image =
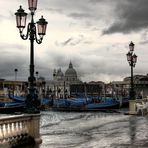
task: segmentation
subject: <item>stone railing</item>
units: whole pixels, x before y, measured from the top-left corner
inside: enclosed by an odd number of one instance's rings
[[[3,147],[11,147],[13,146],[26,144],[28,142],[34,142],[34,144],[39,144],[43,141],[40,138],[40,114],[24,114],[20,115],[16,115],[7,117],[0,118],[0,148],[2,144]]]

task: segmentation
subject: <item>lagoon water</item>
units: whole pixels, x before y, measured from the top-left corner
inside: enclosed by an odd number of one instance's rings
[[[119,113],[114,113],[92,112],[83,112],[79,113],[75,112],[56,112],[49,111],[41,113],[41,127],[40,131],[43,142],[40,146],[40,148],[148,148],[148,117],[124,115]]]

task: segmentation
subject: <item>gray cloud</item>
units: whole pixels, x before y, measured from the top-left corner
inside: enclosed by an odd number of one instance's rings
[[[89,23],[87,26],[92,26],[97,28],[98,24],[103,22],[106,23],[106,28],[102,28],[103,30],[103,34],[108,34],[120,32],[121,33],[128,33],[132,31],[138,31],[146,28],[148,23],[147,15],[148,13],[148,8],[147,10],[148,5],[148,1],[146,0],[111,0],[83,0],[75,2],[74,0],[68,0],[70,1],[64,0],[45,0],[41,2],[40,1],[38,7],[39,11],[44,10],[46,10],[55,13],[59,13],[68,17]],[[11,16],[13,15],[13,12],[10,12]]]
[[[83,42],[83,40],[85,44],[89,43],[88,44],[90,43],[86,41],[84,41],[84,36],[82,35],[80,35],[76,37],[71,37],[66,40],[62,42],[59,42],[57,41],[56,40],[55,45],[60,46],[67,46],[67,45],[71,46],[75,46]]]
[[[28,69],[28,60],[29,58],[25,51],[26,51],[26,47],[19,44],[7,44],[1,43],[0,46],[0,56],[1,54],[0,59],[0,78],[3,78],[14,79],[14,70],[16,67],[19,71],[20,79],[25,79],[27,73],[26,72]]]
[[[73,39],[74,38],[70,38],[60,44],[62,45],[63,46],[64,46],[71,42]],[[58,43],[57,44],[58,46]]]
[[[15,50],[16,52],[16,50],[21,51],[26,50],[26,47],[20,44],[12,44],[6,43],[8,44],[2,43],[0,45],[0,50],[1,48],[0,52],[4,52],[8,50],[11,51],[11,50]]]
[[[46,6],[47,10],[50,10],[59,13],[64,14],[69,17],[72,17],[73,19],[77,19],[86,23],[88,23],[88,19],[90,23],[86,25],[88,26],[92,26],[97,28],[99,22],[100,23],[106,23],[106,28],[102,28],[103,30],[103,34],[122,33],[129,33],[133,31],[139,31],[143,29],[147,28],[148,21],[147,17],[148,11],[148,1],[146,0],[111,0],[113,1],[107,0],[83,0],[76,2],[72,0],[68,1],[64,0],[51,0],[49,1],[50,5],[50,9]],[[43,3],[47,3],[49,2],[45,2]]]
[[[83,12],[79,13],[73,12],[74,13],[70,13],[69,16],[74,18],[79,19],[85,18],[86,19],[93,18],[95,16],[89,13],[81,13]]]
[[[110,28],[105,29],[103,32],[103,34],[107,34],[118,33],[129,33],[133,31],[139,31],[148,27],[148,21],[147,17],[148,11],[148,1],[146,0],[133,0],[135,1],[129,0],[125,0],[123,1],[119,0],[119,2],[118,2],[115,10],[116,12],[117,17],[113,24],[108,27]]]
[[[120,47],[118,46],[113,45],[115,46],[115,49],[111,49],[113,48],[111,46],[110,49],[106,50],[99,48],[101,49],[98,49],[92,50],[88,52],[86,48],[86,50],[82,52],[82,51],[76,54],[72,54],[70,55],[61,51],[57,52],[58,51],[49,51],[45,54],[48,55],[43,60],[47,62],[41,64],[42,70],[44,66],[44,72],[42,72],[46,78],[52,78],[52,73],[54,68],[59,69],[57,68],[61,68],[64,73],[68,67],[69,62],[72,61],[74,68],[75,68],[80,79],[87,81],[93,80],[105,80],[103,79],[102,78],[103,73],[105,77],[114,77],[114,79],[119,80],[118,77],[122,78],[128,75],[129,75],[129,68],[128,64],[126,60],[126,56],[125,54],[121,54],[117,49]],[[115,52],[113,50],[117,50],[115,54]],[[100,51],[103,50],[103,53]],[[61,48],[58,50],[62,50]],[[39,65],[39,63],[36,64]],[[47,73],[45,73],[46,70]]]
[[[17,68],[18,70],[19,75],[19,79],[27,79],[24,77],[27,77],[28,69],[28,64],[25,57],[22,55],[14,55],[9,53],[9,55],[5,54],[4,54],[2,58],[1,56],[0,65],[0,78],[7,78],[11,79],[9,78],[13,79],[14,77],[13,78],[14,74],[14,69]]]
[[[72,0],[66,1],[68,0],[54,0],[56,1],[51,0],[47,1],[49,2],[45,1],[43,2],[41,7],[44,7],[48,11],[55,13],[56,12],[66,16],[74,19],[75,20],[79,20],[80,22],[84,21],[82,22],[86,23],[86,27],[92,26],[96,26],[97,29],[97,26],[98,22],[109,22],[112,17],[111,18],[112,13],[109,7],[113,7],[111,8],[112,10],[115,6],[114,7],[115,2],[110,1],[106,0],[102,1],[103,0],[99,1],[95,2],[96,1],[84,0],[78,1],[76,2]],[[108,12],[111,15],[109,16],[108,17]],[[116,1],[118,0],[114,0]]]

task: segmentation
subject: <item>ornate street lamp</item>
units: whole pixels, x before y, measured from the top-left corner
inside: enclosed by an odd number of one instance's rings
[[[131,82],[130,86],[131,84],[130,89],[130,98],[131,100],[135,99],[134,83],[133,78],[133,68],[135,67],[137,60],[137,55],[133,53],[134,51],[134,46],[135,46],[133,42],[132,41],[129,45],[129,52],[125,55],[127,56],[127,60],[131,68]]]
[[[22,6],[20,6],[20,7],[15,14],[16,16],[16,20],[17,28],[19,29],[20,35],[23,40],[27,40],[29,37],[30,43],[30,76],[28,77],[29,89],[28,94],[26,100],[26,110],[28,113],[32,113],[39,112],[38,108],[40,104],[40,102],[37,95],[36,90],[34,86],[35,85],[34,68],[34,41],[36,41],[36,43],[41,44],[43,39],[43,37],[46,33],[47,22],[46,21],[42,16],[36,24],[34,21],[34,15],[35,11],[37,8],[37,1],[39,0],[28,0],[29,9],[31,12],[31,21],[27,26],[27,31],[26,35],[23,34],[23,30],[26,26],[26,22],[27,14],[22,8]],[[37,29],[38,29],[39,40],[37,37]],[[37,23],[37,27],[36,26]]]

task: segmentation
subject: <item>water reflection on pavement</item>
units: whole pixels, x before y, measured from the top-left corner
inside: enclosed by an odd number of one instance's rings
[[[90,112],[75,113],[73,112],[68,113],[66,112],[55,112],[49,111],[51,112],[42,112],[41,115],[41,130],[40,130],[43,142],[40,147],[41,148],[97,148],[147,148],[148,146],[148,140],[147,142],[148,136],[148,117],[132,116],[125,115],[117,113]]]

